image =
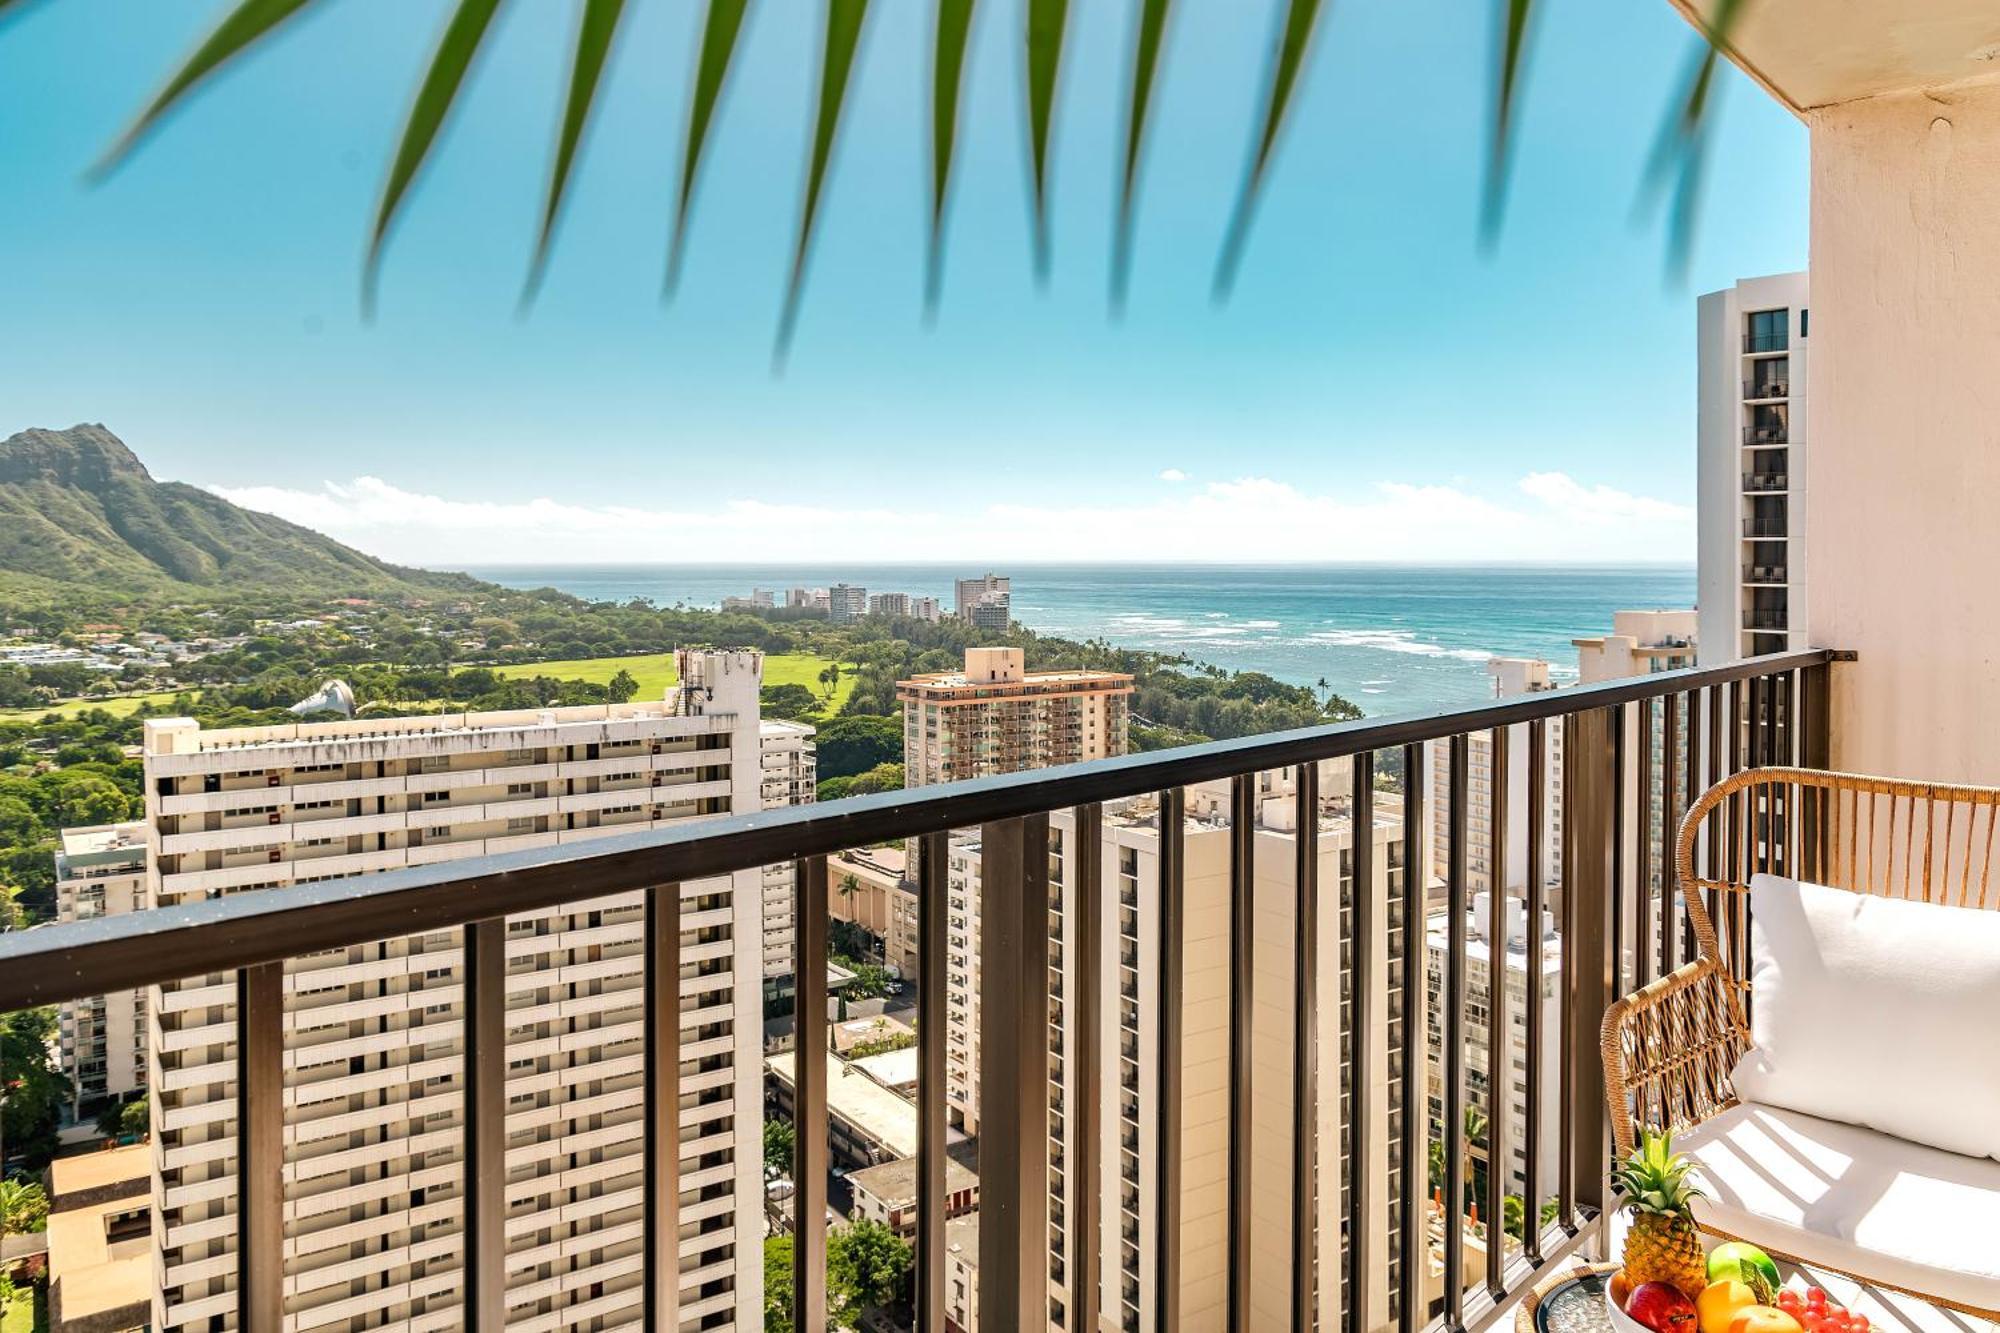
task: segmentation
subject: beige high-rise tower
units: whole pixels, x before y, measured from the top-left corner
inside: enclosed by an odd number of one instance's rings
[[[1134,679],[1127,673],[1087,670],[1026,672],[1021,648],[967,648],[962,671],[927,674],[898,682],[897,692],[904,709],[906,786],[913,787],[1125,754],[1128,742],[1127,706]]]
[[[761,654],[745,651],[682,651],[680,686],[657,702],[204,731],[187,718],[149,721],[144,755],[151,893],[160,906],[603,836],[759,807],[765,778],[758,714]],[[284,1290],[287,1329],[462,1328],[464,1016],[459,932],[448,930],[294,959],[286,965],[284,1148]],[[642,1288],[643,894],[629,893],[508,919],[507,1293],[510,1328],[558,1330],[637,1326]],[[689,1327],[753,1329],[761,1326],[761,875],[754,871],[682,885],[681,1317]],[[154,1232],[158,1265],[154,1327],[192,1330],[235,1315],[236,1167],[233,978],[211,975],[153,989]]]

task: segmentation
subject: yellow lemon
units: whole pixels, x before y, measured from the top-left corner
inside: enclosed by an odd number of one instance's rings
[[[1801,1324],[1789,1314],[1774,1307],[1752,1304],[1739,1310],[1729,1326],[1729,1333],[1803,1333]]]
[[[1757,1304],[1754,1293],[1746,1283],[1732,1278],[1709,1284],[1696,1299],[1696,1307],[1701,1333],[1729,1333],[1739,1313]]]

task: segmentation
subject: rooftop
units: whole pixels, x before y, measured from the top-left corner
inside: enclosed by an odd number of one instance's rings
[[[918,1115],[916,1106],[875,1082],[868,1074],[827,1051],[826,1055],[827,1106],[829,1114],[843,1119],[899,1157],[912,1157],[917,1149]],[[784,1052],[767,1058],[766,1069],[788,1086],[795,1083],[794,1052]]]
[[[65,1324],[149,1304],[153,1294],[153,1254],[149,1229],[120,1229],[118,1239],[112,1239],[112,1219],[150,1211],[151,1198],[148,1192],[118,1193],[116,1186],[141,1184],[150,1178],[152,1149],[147,1143],[60,1159],[52,1165],[55,1201],[47,1222],[50,1283],[59,1285],[61,1314]],[[64,1199],[79,1195],[92,1201],[65,1208]]]
[[[917,1047],[910,1046],[902,1049],[866,1057],[852,1062],[853,1067],[861,1070],[884,1087],[892,1089],[913,1089],[919,1080],[920,1054]]]
[[[915,1157],[907,1157],[850,1173],[847,1180],[858,1190],[864,1191],[890,1208],[908,1207],[917,1203],[919,1162]],[[948,1194],[974,1189],[978,1184],[977,1174],[947,1155],[945,1169],[945,1189]]]
[[[73,859],[131,851],[143,852],[145,845],[145,825],[142,820],[124,823],[66,828],[61,831],[61,851],[66,858]]]

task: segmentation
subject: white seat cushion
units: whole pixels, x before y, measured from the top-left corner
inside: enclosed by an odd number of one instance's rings
[[[1803,1260],[1985,1311],[2000,1310],[2000,1161],[1952,1153],[1787,1109],[1742,1103],[1675,1139],[1674,1147],[1694,1159],[1706,1197],[1693,1205],[1698,1223]]]

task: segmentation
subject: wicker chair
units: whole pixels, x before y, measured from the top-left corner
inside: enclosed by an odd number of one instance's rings
[[[1764,768],[1737,773],[1704,792],[1685,813],[1677,839],[1674,861],[1688,932],[1698,948],[1697,958],[1611,1006],[1602,1025],[1602,1049],[1614,1139],[1620,1157],[1631,1152],[1639,1125],[1684,1132],[1737,1104],[1730,1073],[1752,1044],[1748,1016],[1749,880],[1763,870],[1852,891],[2000,911],[2000,876],[1995,876],[2000,789],[1928,784],[1802,769]],[[1849,1276],[2000,1323],[2000,1311],[1973,1308],[1894,1286],[1863,1272]]]

